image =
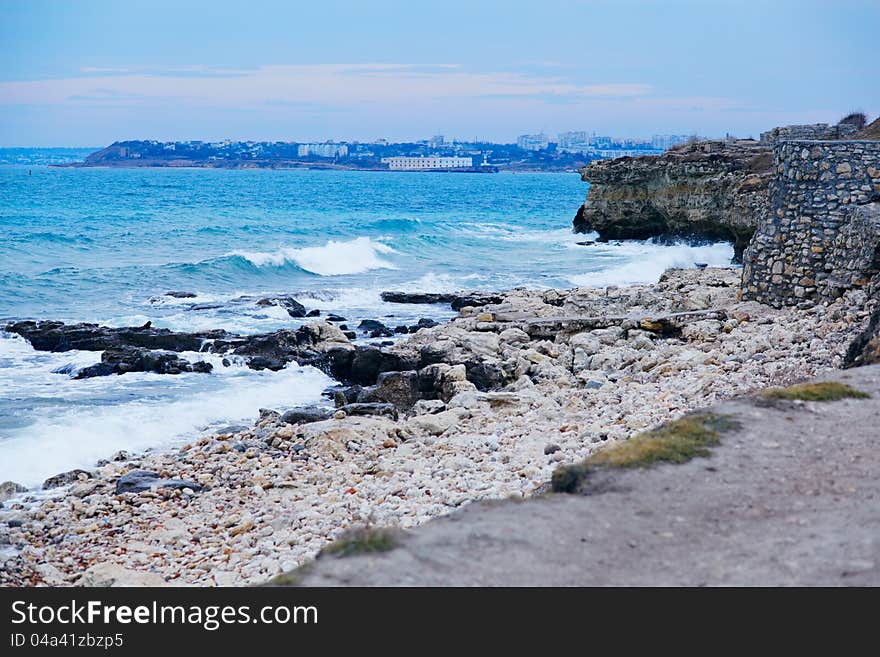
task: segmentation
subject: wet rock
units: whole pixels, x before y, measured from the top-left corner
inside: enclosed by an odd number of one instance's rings
[[[347,321],[346,318],[336,314],[331,313],[326,316],[327,322],[334,322],[338,323]]]
[[[9,499],[19,494],[27,491],[27,488],[13,481],[7,481],[0,484],[0,503],[4,502]]]
[[[372,338],[385,337],[390,337],[395,334],[386,326],[382,323],[376,320],[365,319],[360,322],[358,326],[358,329],[367,334]]]
[[[195,491],[200,491],[203,487],[196,482],[179,479],[168,479],[160,477],[159,473],[143,470],[133,470],[120,477],[117,481],[115,488],[116,494],[129,493],[136,493],[153,490],[159,488],[172,489],[182,489],[189,488]]]
[[[145,327],[133,327],[113,328],[85,323],[67,325],[57,321],[23,321],[8,324],[5,330],[23,336],[35,350],[57,352],[76,350],[101,351],[129,346],[150,349],[174,351],[200,351],[206,340],[230,339],[235,337],[222,330],[218,330],[195,333],[179,333],[164,329]]]
[[[555,453],[561,450],[561,448],[558,444],[552,443],[545,446],[543,451],[545,455],[550,455]]]
[[[101,363],[81,369],[74,378],[81,379],[112,374],[123,374],[131,372],[152,372],[162,374],[179,374],[183,372],[209,372],[214,368],[208,363],[201,362],[196,369],[185,359],[170,351],[156,351],[128,346],[118,348],[112,348],[105,350],[101,357]]]
[[[332,410],[325,408],[314,406],[308,406],[306,407],[301,407],[290,410],[281,415],[281,421],[287,424],[299,424],[322,421],[332,417]]]
[[[306,317],[316,317],[320,316],[321,312],[319,309],[313,309],[306,313]]]
[[[504,298],[500,295],[496,294],[474,293],[460,296],[451,302],[451,306],[453,310],[460,310],[464,307],[468,306],[477,307],[481,306],[501,303]]]
[[[452,293],[412,293],[397,291],[385,291],[380,294],[381,299],[386,302],[393,303],[424,304],[450,304],[458,298],[458,294]]]
[[[261,307],[276,306],[284,308],[292,318],[301,318],[307,316],[306,308],[294,298],[290,296],[273,297],[263,298],[257,301],[256,305]]]
[[[205,373],[209,373],[213,371],[213,365],[206,361],[198,361],[192,364],[191,369],[192,372]]]
[[[247,361],[248,368],[259,371],[266,370],[279,371],[285,367],[285,363],[282,359],[270,358],[263,356],[255,356]]]
[[[58,474],[47,479],[43,482],[42,489],[50,489],[60,487],[82,480],[91,479],[93,475],[89,472],[81,469],[76,469]]]
[[[165,293],[165,296],[181,299],[190,298],[194,298],[198,295],[192,292],[182,291],[169,291]]]

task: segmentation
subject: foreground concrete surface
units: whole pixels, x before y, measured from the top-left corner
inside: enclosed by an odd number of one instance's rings
[[[820,380],[838,380],[871,395],[871,399],[847,399],[829,402],[765,402],[753,397],[721,403],[710,410],[737,418],[742,427],[725,434],[710,458],[697,458],[689,463],[615,473],[602,485],[603,492],[581,495],[551,494],[524,502],[504,501],[476,504],[403,535],[399,545],[390,551],[346,557],[322,556],[308,569],[299,584],[306,586],[572,586],[634,585],[658,586],[741,585],[880,585],[880,365],[841,371]]]

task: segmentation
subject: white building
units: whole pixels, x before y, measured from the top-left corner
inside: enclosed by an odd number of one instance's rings
[[[520,135],[517,139],[517,146],[521,149],[525,150],[538,151],[547,149],[549,142],[548,138],[543,132],[538,134],[528,135]]]
[[[329,143],[317,143],[299,144],[297,148],[298,157],[303,157],[314,156],[328,158],[344,157],[348,155],[348,146],[344,144]]]
[[[382,158],[381,162],[388,165],[391,170],[441,170],[446,169],[469,168],[473,167],[473,158],[469,157],[423,157],[392,156]]]
[[[590,149],[589,138],[586,131],[570,131],[558,135],[558,150],[565,152],[585,152]]]
[[[667,150],[676,145],[687,142],[690,138],[688,135],[653,135],[651,144],[653,148],[659,150]]]

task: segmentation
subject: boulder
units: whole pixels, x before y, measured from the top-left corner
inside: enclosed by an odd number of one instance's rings
[[[123,475],[117,480],[115,490],[116,494],[131,493],[138,493],[159,488],[174,489],[180,489],[189,488],[197,493],[202,489],[201,485],[193,481],[178,479],[169,479],[163,478],[156,472],[141,470],[133,470]]]
[[[136,571],[113,563],[104,562],[93,565],[84,571],[78,583],[82,586],[89,587],[156,587],[167,586],[165,579],[159,574],[151,572]]]
[[[42,489],[50,489],[60,487],[82,480],[91,479],[93,475],[89,472],[81,469],[76,469],[58,474],[47,479],[43,482]]]
[[[300,424],[323,421],[331,417],[334,412],[330,409],[314,406],[306,406],[292,409],[281,415],[281,421],[287,424]]]
[[[306,317],[307,313],[306,308],[293,297],[285,295],[285,296],[270,297],[259,299],[255,305],[262,307],[273,306],[277,306],[285,309],[291,317],[298,318]]]
[[[0,484],[0,504],[11,498],[16,496],[21,493],[26,492],[27,488],[13,481],[7,481]]]

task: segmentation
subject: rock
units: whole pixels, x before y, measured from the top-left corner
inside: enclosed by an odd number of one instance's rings
[[[16,496],[21,493],[26,492],[27,488],[13,481],[7,481],[0,484],[0,504],[11,498]]]
[[[118,479],[115,488],[116,494],[131,493],[138,493],[159,488],[174,489],[182,489],[189,488],[196,492],[202,490],[202,486],[195,482],[186,480],[161,478],[158,473],[144,470],[134,470],[125,474]]]
[[[380,294],[381,299],[386,302],[393,303],[420,304],[450,304],[458,298],[458,294],[454,293],[412,293],[397,291],[385,291]]]
[[[440,412],[446,409],[445,403],[439,399],[421,399],[414,404],[411,410],[413,415],[432,414]]]
[[[45,480],[42,486],[43,489],[50,489],[64,486],[82,480],[91,479],[93,475],[87,471],[80,469],[73,470],[58,474]]]
[[[408,421],[408,425],[414,429],[435,436],[442,434],[471,414],[468,410],[461,408],[456,408],[434,414],[418,415],[411,417]]]
[[[342,412],[342,417],[351,416],[367,416],[367,415],[388,417],[394,420],[398,419],[398,411],[394,404],[388,403],[353,403],[342,406],[337,410]]]
[[[213,365],[206,361],[198,361],[193,363],[191,367],[191,372],[204,373],[209,373],[213,371]]]
[[[256,305],[261,307],[276,306],[284,308],[292,318],[301,318],[308,315],[304,306],[291,296],[279,296],[277,297],[271,297],[263,298],[257,301]]]
[[[325,408],[314,406],[309,406],[305,407],[301,407],[290,410],[281,415],[281,421],[287,424],[301,424],[326,420],[332,415],[332,410]]]
[[[192,292],[180,291],[169,291],[165,293],[165,296],[181,299],[188,298],[196,298],[196,294]]]
[[[344,322],[348,320],[346,318],[336,314],[331,313],[326,316],[327,322]]]
[[[729,240],[735,242],[735,255],[739,260],[756,226],[758,218],[768,207],[768,190],[773,168],[772,152],[768,145],[748,140],[730,142],[714,141],[696,143],[655,156],[601,160],[589,164],[579,171],[583,180],[591,184],[587,198],[574,219],[574,231],[581,233],[598,231],[600,241],[656,238],[663,239]]]
[[[418,320],[416,327],[419,329],[424,328],[432,328],[440,325],[438,322],[432,319],[428,318],[422,318]]]
[[[386,326],[382,323],[376,320],[365,319],[359,323],[358,328],[363,332],[368,334],[371,338],[384,337],[390,337],[395,334]]]
[[[279,371],[285,367],[285,362],[280,359],[272,358],[261,356],[256,356],[247,360],[248,367],[253,370],[260,371],[267,369],[271,371]]]
[[[321,312],[319,309],[313,309],[306,313],[306,317],[316,317],[320,316]]]
[[[466,306],[477,307],[494,304],[498,304],[503,301],[503,297],[497,294],[477,293],[471,293],[458,297],[450,303],[453,310],[460,310]]]
[[[131,570],[117,564],[104,562],[93,565],[84,571],[78,583],[82,586],[87,587],[161,587],[167,586],[165,579],[157,573]]]
[[[401,372],[385,372],[378,375],[376,384],[362,390],[358,396],[358,402],[381,402],[393,404],[396,408],[402,411],[409,409],[413,404],[421,398],[419,374],[413,370]]]
[[[561,448],[558,444],[552,443],[545,446],[543,451],[545,455],[550,455],[555,453],[561,450]]]

